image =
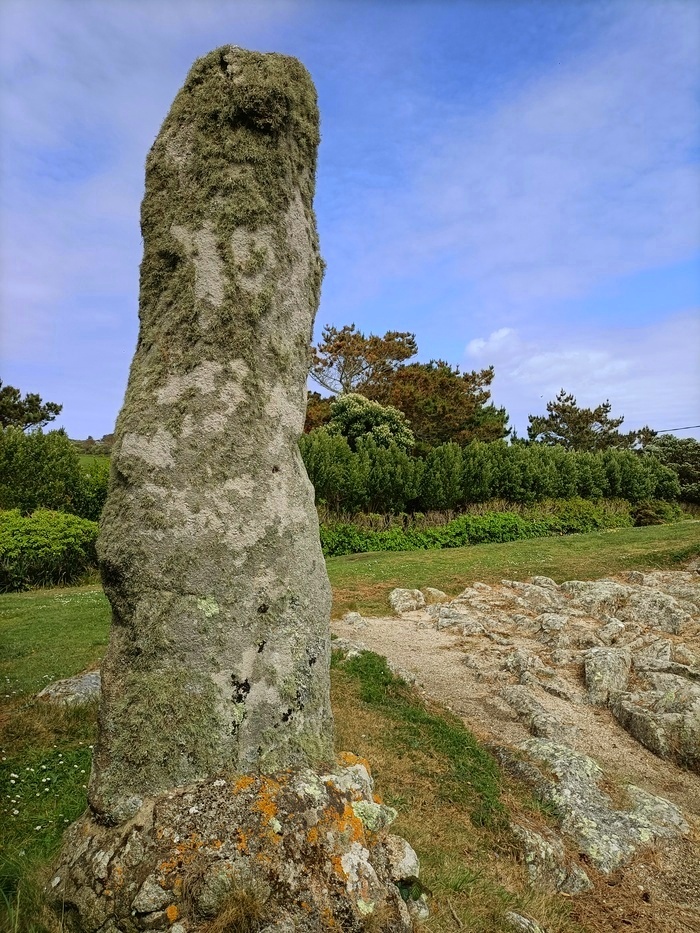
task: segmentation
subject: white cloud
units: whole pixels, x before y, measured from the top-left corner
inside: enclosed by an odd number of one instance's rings
[[[505,340],[501,331],[470,341],[464,353],[467,366],[481,367],[492,364],[496,367],[493,394],[495,402],[506,407],[519,434],[525,434],[528,414],[543,414],[547,403],[563,388],[574,394],[581,405],[594,406],[607,399],[613,404],[613,414],[624,414],[626,426],[630,429],[647,424],[658,430],[700,424],[700,392],[697,375],[700,340],[700,308],[639,329],[608,328],[604,331],[581,328],[570,333],[540,331],[537,335],[525,336],[511,329]],[[698,430],[686,433],[700,437]]]

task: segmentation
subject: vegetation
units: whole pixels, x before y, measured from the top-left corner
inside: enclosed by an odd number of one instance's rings
[[[361,439],[372,439],[377,446],[383,448],[391,448],[393,444],[402,451],[408,451],[413,447],[415,439],[405,416],[396,408],[389,406],[383,406],[356,393],[346,393],[334,400],[330,405],[331,418],[327,425],[321,429],[331,435],[344,437],[353,451],[357,450],[357,442]]]
[[[2,380],[0,380],[0,428],[14,427],[23,431],[33,427],[41,427],[55,419],[62,410],[62,405],[52,402],[44,402],[37,393],[27,393],[23,398],[19,389],[8,385],[3,386]]]
[[[451,595],[457,595],[466,585],[478,581],[494,584],[504,578],[521,580],[533,575],[546,575],[558,581],[607,577],[626,570],[675,568],[682,562],[700,555],[700,521],[685,521],[667,525],[643,527],[626,527],[572,536],[520,540],[509,543],[484,544],[461,548],[400,553],[362,553],[326,559],[334,595],[333,614],[339,616],[352,609],[370,615],[382,615],[388,612],[388,595],[394,587],[422,588],[426,586],[436,587]]]
[[[493,366],[484,370],[463,373],[443,360],[433,360],[428,363],[414,363],[402,366],[367,381],[358,389],[369,398],[395,407],[405,414],[416,437],[418,452],[425,453],[434,447],[449,442],[465,445],[474,440],[488,442],[502,439],[508,435],[508,417],[504,408],[497,408],[489,402],[490,396],[488,388],[494,377]]]
[[[675,472],[680,484],[680,498],[687,502],[700,503],[700,442],[692,438],[677,438],[669,434],[664,434],[655,438],[645,449],[645,454],[655,457],[658,461]]]
[[[414,523],[377,530],[362,528],[350,523],[322,524],[320,529],[323,552],[327,556],[337,556],[362,552],[426,550],[461,547],[478,544],[501,542],[586,532],[599,529],[629,526],[635,523],[628,504],[623,501],[594,503],[581,499],[550,501],[542,508],[534,507],[520,511],[486,512],[478,515],[468,514],[460,516],[442,525],[420,528]],[[643,524],[658,524],[659,510],[650,505],[654,519]],[[672,515],[667,515],[665,520],[672,520]]]
[[[66,513],[40,509],[25,517],[18,510],[0,511],[0,592],[22,590],[35,586],[66,585],[78,580],[96,564],[96,542],[98,530],[97,523]]]
[[[624,435],[618,430],[624,420],[624,416],[610,418],[611,403],[607,400],[593,409],[579,407],[575,397],[561,389],[555,399],[547,403],[547,416],[528,416],[528,439],[549,445],[559,445],[571,450],[595,452],[615,448],[631,448],[638,445],[645,445],[655,436],[655,432],[648,427]]]
[[[331,435],[323,428],[302,437],[300,443],[303,460],[316,493],[316,502],[339,512],[421,512],[433,509],[462,509],[471,503],[500,499],[529,504],[549,498],[625,498],[634,503],[647,499],[674,499],[681,490],[676,474],[653,457],[641,457],[631,451],[613,449],[600,453],[568,451],[560,447],[509,445],[502,441],[489,444],[475,442],[464,447],[450,443],[432,449],[425,458],[411,456],[397,445],[380,446],[370,437],[357,437],[354,451],[344,437]]]
[[[339,329],[329,325],[324,326],[321,342],[314,349],[314,356],[311,368],[311,375],[322,386],[334,394],[342,394],[356,391],[369,380],[377,379],[394,371],[399,364],[417,353],[417,345],[413,333],[392,331],[381,337],[371,334],[367,337],[352,324]]]
[[[38,429],[27,434],[15,427],[0,429],[0,509],[18,509],[25,515],[37,509],[46,509],[69,512],[94,521],[98,520],[106,495],[109,472],[109,461],[93,459],[90,463],[83,465],[75,447],[63,430],[44,432]]]

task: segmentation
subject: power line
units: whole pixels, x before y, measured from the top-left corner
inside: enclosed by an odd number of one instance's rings
[[[700,428],[700,425],[694,425],[690,426],[680,427],[673,429],[663,429],[656,432],[660,434],[667,433],[671,433],[683,430],[687,430],[696,428]]]

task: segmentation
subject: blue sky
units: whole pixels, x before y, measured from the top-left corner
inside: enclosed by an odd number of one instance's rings
[[[423,360],[440,357],[467,370],[494,364],[493,401],[506,407],[519,434],[562,386],[587,405],[609,398],[629,429],[647,423],[659,430],[700,423],[700,7],[688,0],[614,2],[494,0],[296,0],[4,0],[0,7],[1,379],[65,405],[60,421],[74,438],[111,432],[136,341],[138,273],[141,249],[138,219],[145,156],[194,58],[224,43],[294,54],[309,68],[318,90],[323,124],[315,205],[327,271],[317,325],[355,323],[364,331],[414,330]]]

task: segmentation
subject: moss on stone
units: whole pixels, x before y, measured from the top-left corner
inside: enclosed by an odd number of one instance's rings
[[[129,675],[123,683],[123,693],[112,709],[110,762],[103,780],[108,793],[119,795],[125,786],[144,797],[186,783],[218,765],[220,756],[216,737],[221,727],[217,706],[218,697],[215,687],[209,678],[190,671],[163,670]],[[134,774],[138,774],[140,787],[134,786]]]

